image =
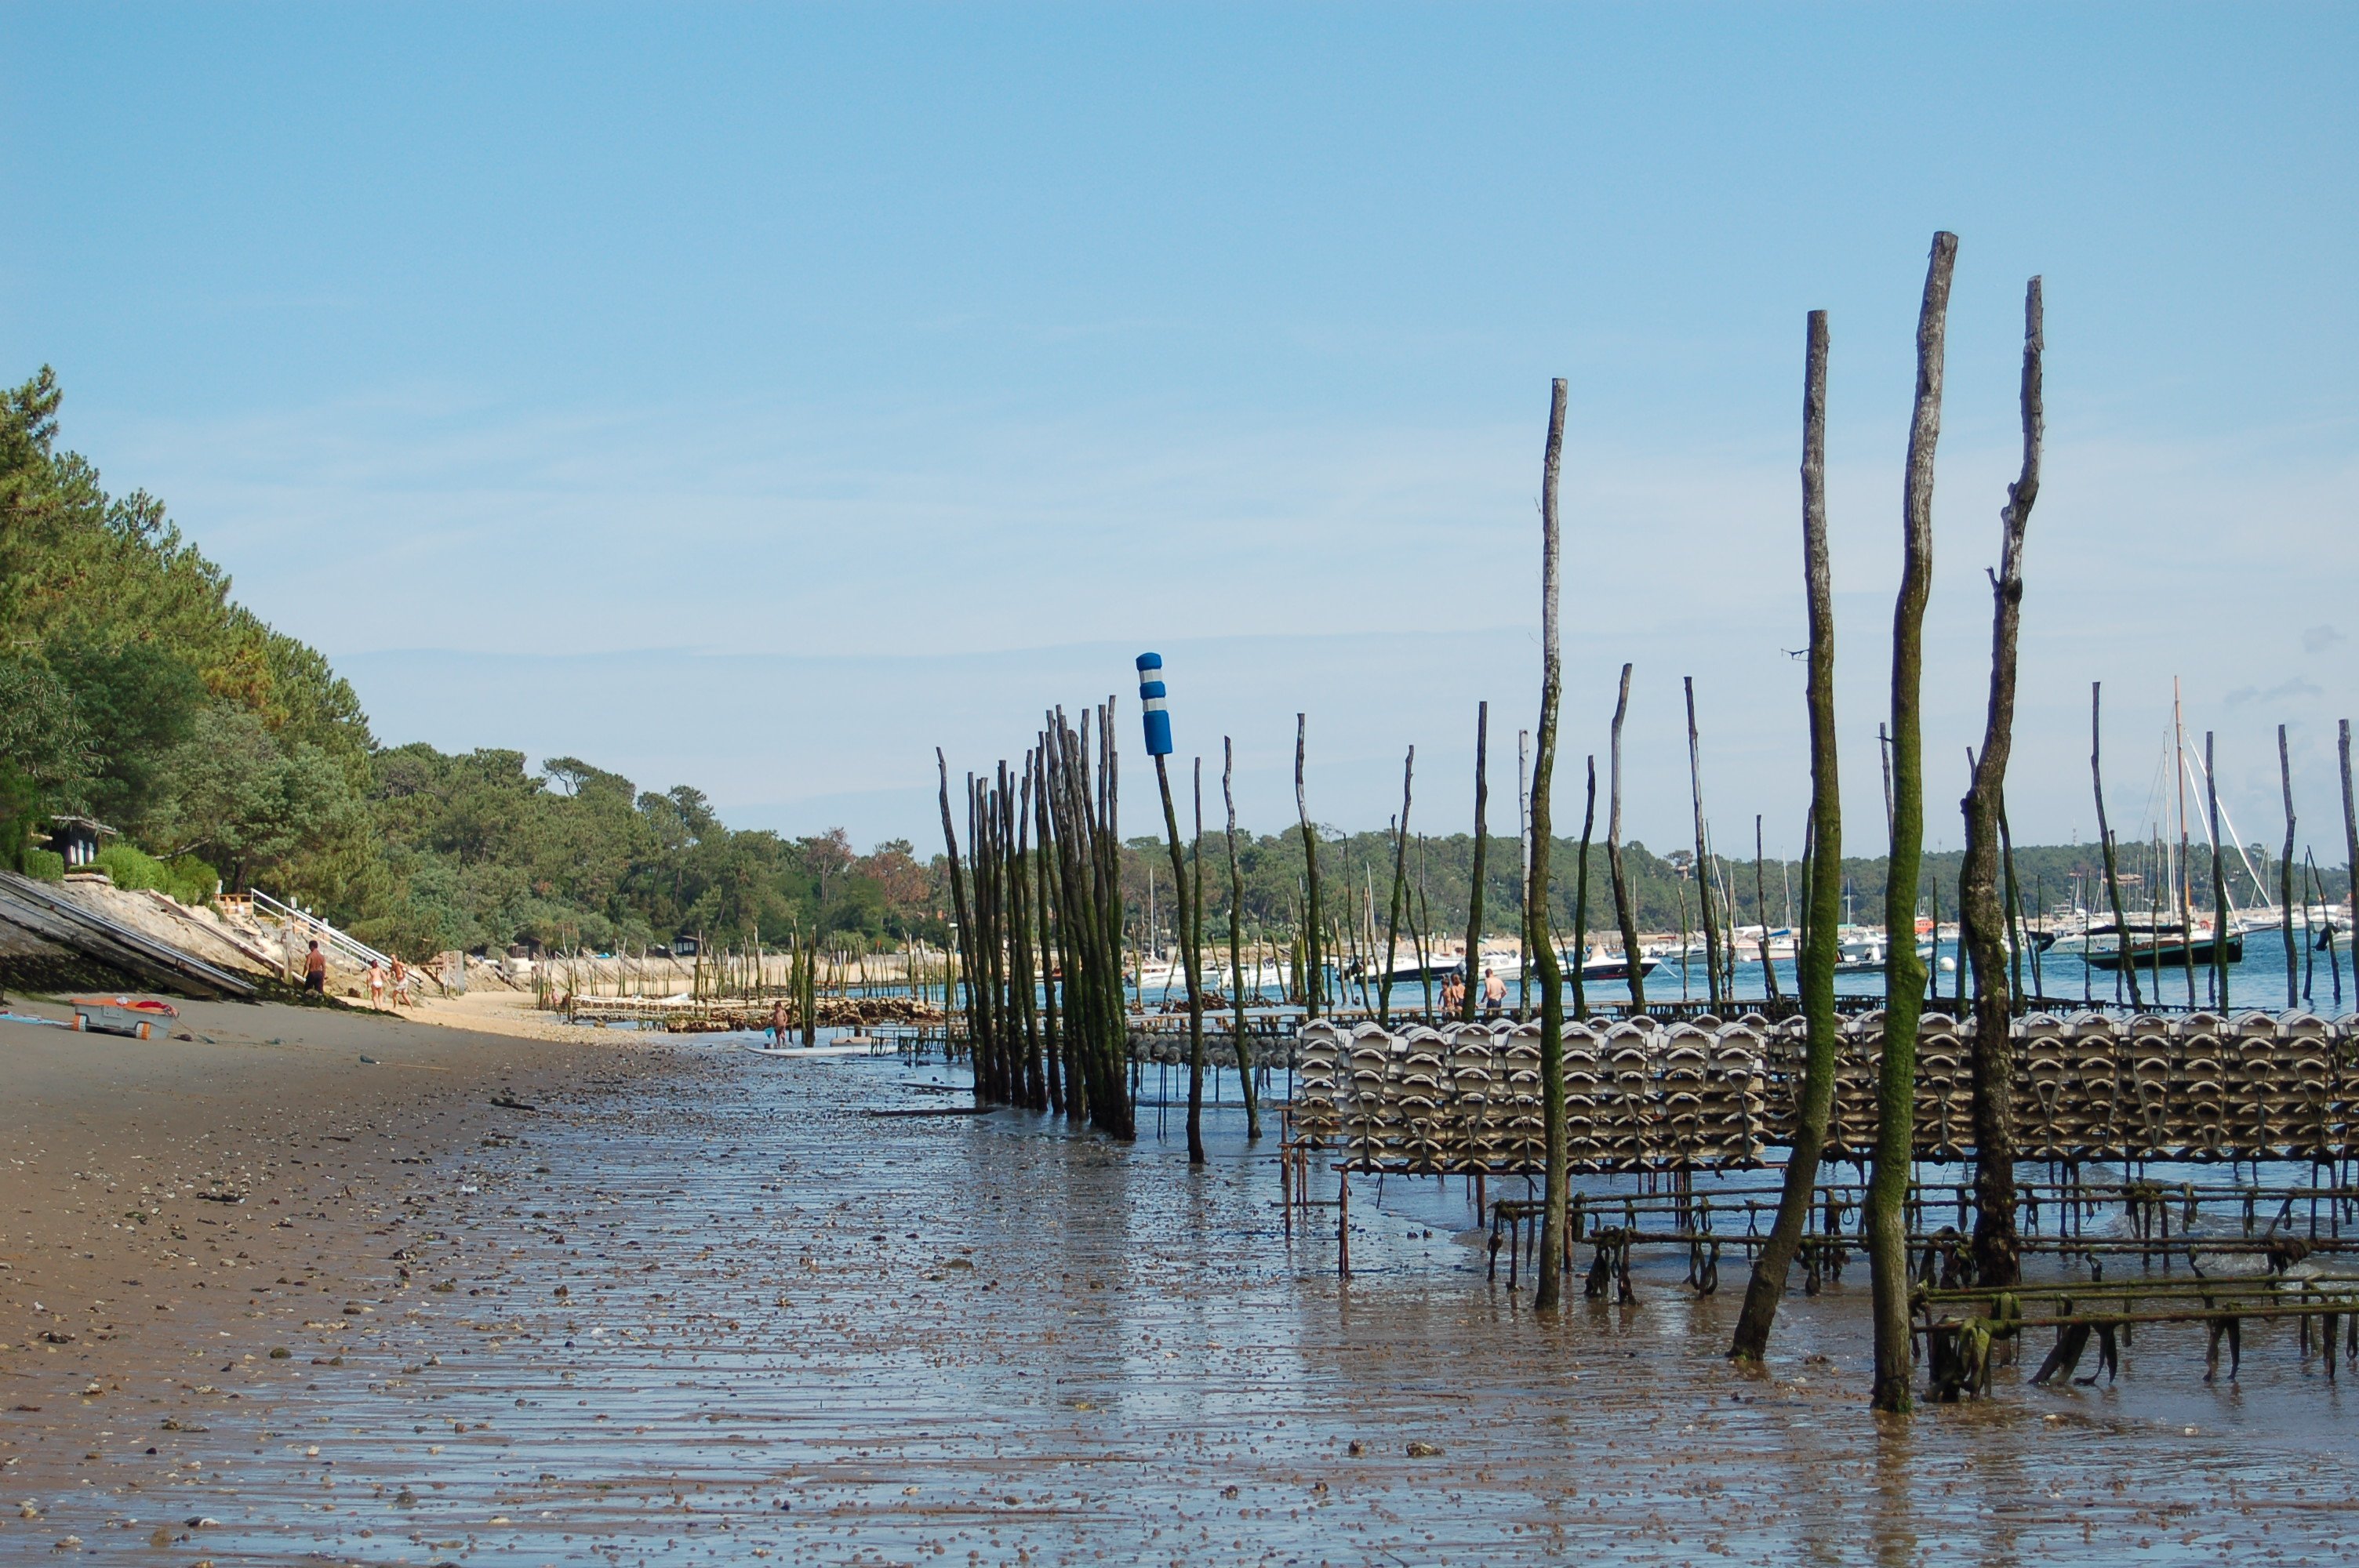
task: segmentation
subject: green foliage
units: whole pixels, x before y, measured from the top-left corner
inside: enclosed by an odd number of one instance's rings
[[[212,901],[220,878],[212,867],[192,856],[179,856],[167,862],[128,844],[119,842],[107,845],[93,858],[92,868],[105,871],[116,887],[128,890],[155,889],[165,892],[185,904],[201,904]]]
[[[777,945],[789,933],[856,933],[879,941],[944,934],[936,880],[901,840],[860,856],[840,832],[796,840],[726,828],[698,790],[637,793],[633,782],[573,757],[549,759],[536,774],[519,752],[489,749],[458,756],[414,743],[376,752],[369,803],[395,886],[360,927],[369,939],[416,947],[504,946],[516,941],[594,948],[665,943],[684,933],[742,946],[758,938]]]
[[[308,743],[339,765],[353,794],[364,783],[370,740],[354,695],[316,652],[275,632],[229,599],[229,578],[179,535],[160,501],[142,492],[110,497],[89,462],[56,447],[60,393],[47,368],[22,386],[0,392],[0,632],[16,666],[7,676],[19,689],[40,680],[29,668],[38,665],[68,695],[87,753],[78,779],[28,769],[60,800],[81,787],[98,809],[136,821],[165,804],[171,787],[166,761],[193,735],[205,708],[250,714],[284,748]],[[72,750],[53,730],[46,733],[51,756]],[[27,736],[0,737],[13,759]]]
[[[360,826],[366,810],[329,753],[308,741],[274,736],[260,717],[249,709],[213,704],[199,710],[191,735],[165,755],[173,789],[147,824],[147,837],[173,855],[203,851],[218,858],[242,884],[259,869],[288,865],[308,846],[330,838],[339,826]]]
[[[116,887],[127,890],[165,889],[169,879],[164,862],[128,844],[113,843],[101,849],[90,864],[92,869],[105,872]]]
[[[22,860],[22,873],[37,880],[53,882],[62,881],[66,865],[61,854],[37,847],[26,849]]]
[[[126,831],[140,831],[154,811],[168,803],[174,783],[168,772],[173,751],[188,741],[210,704],[210,695],[193,665],[155,643],[134,642],[113,646],[69,643],[49,648],[45,658],[54,676],[70,693],[74,715],[87,735],[92,759],[80,791],[88,813]]]
[[[212,903],[224,883],[224,880],[212,865],[193,856],[182,854],[164,863],[168,880],[164,891],[184,904],[196,905]]]
[[[36,817],[64,810],[95,815],[162,859],[201,850],[240,883],[266,876],[281,889],[357,899],[387,881],[368,850],[365,798],[372,743],[354,696],[317,652],[275,632],[229,599],[229,579],[170,524],[162,503],[142,492],[110,497],[89,462],[56,447],[60,391],[47,367],[27,384],[0,392],[0,764],[28,787]]]
[[[22,871],[26,870],[26,855],[32,849],[31,834],[38,820],[38,791],[34,783],[5,759],[0,759],[0,868]]]
[[[88,727],[78,713],[71,687],[45,661],[35,655],[16,654],[0,656],[0,765],[7,768],[12,790],[25,797],[19,808],[31,812],[45,806],[71,808],[81,806],[95,758]]]

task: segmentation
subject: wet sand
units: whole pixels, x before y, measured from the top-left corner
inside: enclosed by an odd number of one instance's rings
[[[9,1339],[0,1417],[0,1498],[38,1509],[0,1513],[0,1560],[51,1559],[60,1540],[122,1561],[443,1563],[927,1562],[1686,1563],[1711,1556],[1814,1563],[2343,1561],[2359,1519],[2359,1463],[2340,1392],[2272,1326],[2249,1332],[2241,1384],[2204,1387],[2199,1332],[2142,1332],[2113,1388],[2027,1390],[1887,1422],[1865,1411],[1864,1270],[1824,1296],[1789,1299],[1767,1375],[1743,1375],[1719,1359],[1742,1281],[1698,1301],[1669,1258],[1646,1269],[1635,1308],[1581,1303],[1550,1324],[1483,1272],[1456,1184],[1355,1183],[1352,1281],[1334,1279],[1333,1208],[1288,1244],[1267,1155],[1245,1151],[1233,1110],[1214,1119],[1212,1165],[1189,1173],[1178,1137],[1122,1149],[1027,1115],[874,1119],[868,1109],[962,1103],[897,1061],[766,1062],[711,1037],[575,1047],[360,1020],[385,1045],[325,1044],[239,1078],[205,1113],[239,1130],[194,1142],[187,1088],[167,1106],[136,1085],[83,1099],[78,1120],[13,1106],[7,1195],[7,1261],[37,1281],[80,1279],[88,1292],[29,1317],[26,1280],[0,1274]],[[165,1200],[183,1240],[115,1216],[143,1184],[184,1192],[227,1174],[252,1185],[242,1206]],[[28,1254],[22,1208],[82,1206]],[[25,1337],[53,1319],[72,1325],[65,1346]],[[489,1108],[502,1082],[538,1111]]]

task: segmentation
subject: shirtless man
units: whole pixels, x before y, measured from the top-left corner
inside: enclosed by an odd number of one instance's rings
[[[326,957],[316,940],[311,940],[305,960],[303,989],[304,993],[323,995],[328,966]]]

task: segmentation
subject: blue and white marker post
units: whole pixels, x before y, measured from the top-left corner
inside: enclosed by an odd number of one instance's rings
[[[1163,660],[1159,654],[1150,652],[1140,654],[1136,660],[1146,743],[1148,753],[1158,758],[1171,754],[1174,749],[1169,716],[1166,707],[1167,688],[1162,676]]]
[[[1175,907],[1180,911],[1180,962],[1185,967],[1190,1021],[1190,1095],[1188,1122],[1189,1160],[1192,1165],[1207,1162],[1201,1130],[1204,1065],[1203,1008],[1201,989],[1201,906],[1190,887],[1165,762],[1174,748],[1161,655],[1149,652],[1136,658],[1146,746],[1155,762],[1164,814],[1175,892]],[[1200,824],[1201,816],[1200,768],[1197,810]]]

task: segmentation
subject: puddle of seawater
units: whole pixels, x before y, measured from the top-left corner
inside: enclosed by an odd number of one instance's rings
[[[679,1049],[665,1079],[548,1102],[520,1139],[438,1171],[413,1219],[387,1234],[411,1275],[351,1285],[373,1313],[321,1324],[295,1346],[300,1376],[161,1440],[180,1480],[135,1492],[99,1482],[49,1504],[47,1530],[101,1547],[165,1535],[171,1561],[407,1563],[995,1562],[1515,1563],[1585,1555],[1614,1563],[1689,1563],[1708,1555],[1812,1563],[2198,1563],[2248,1550],[2289,1562],[2342,1560],[2359,1489],[2339,1394],[2280,1333],[2255,1326],[2239,1386],[2204,1387],[2196,1330],[2142,1333],[2112,1388],[2006,1390],[1992,1400],[1881,1422],[1864,1410],[1864,1269],[1817,1298],[1788,1298],[1768,1376],[1744,1376],[1719,1359],[1743,1285],[1740,1261],[1708,1299],[1683,1288],[1684,1259],[1647,1259],[1635,1308],[1581,1302],[1551,1323],[1484,1271],[1462,1182],[1358,1179],[1351,1216],[1354,1278],[1335,1279],[1332,1207],[1285,1236],[1271,1149],[1247,1150],[1234,1102],[1211,1116],[1212,1164],[1190,1172],[1175,1113],[1168,1140],[1122,1147],[1022,1112],[880,1119],[869,1108],[957,1105],[956,1074],[888,1058],[780,1062],[727,1049]]]

